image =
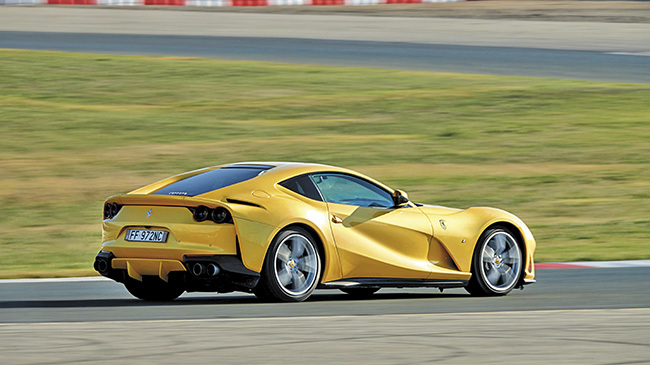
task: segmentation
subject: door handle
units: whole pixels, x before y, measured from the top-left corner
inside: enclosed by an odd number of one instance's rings
[[[332,222],[335,223],[341,223],[344,221],[341,218],[334,215],[332,215]]]

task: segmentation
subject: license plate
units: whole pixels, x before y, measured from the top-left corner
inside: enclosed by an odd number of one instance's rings
[[[128,229],[126,233],[125,239],[126,241],[149,242],[163,243],[167,241],[167,239],[169,232],[160,230],[148,230],[132,229]]]

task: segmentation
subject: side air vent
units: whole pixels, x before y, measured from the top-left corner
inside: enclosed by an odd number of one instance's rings
[[[232,199],[228,198],[227,197],[226,202],[233,204],[236,204],[250,206],[261,208],[263,208],[263,207],[259,205],[254,203],[236,199]]]

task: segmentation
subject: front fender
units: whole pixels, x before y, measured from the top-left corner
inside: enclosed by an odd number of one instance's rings
[[[486,207],[473,207],[462,211],[456,211],[449,214],[428,214],[432,221],[434,228],[434,238],[444,246],[460,270],[464,272],[470,272],[474,250],[482,233],[491,226],[501,223],[514,227],[522,237],[525,245],[527,274],[528,274],[536,244],[532,234],[524,222],[514,215],[508,212],[499,209]]]

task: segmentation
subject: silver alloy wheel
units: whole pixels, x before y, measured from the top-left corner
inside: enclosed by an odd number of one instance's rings
[[[516,241],[509,233],[501,231],[493,232],[486,240],[481,255],[481,274],[486,284],[495,292],[507,292],[514,286],[521,270],[522,255],[519,247]]]
[[[274,256],[274,266],[275,278],[284,292],[292,296],[299,296],[304,294],[310,290],[317,280],[320,268],[318,253],[313,243],[307,238],[300,234],[294,233],[284,238],[278,246]]]

